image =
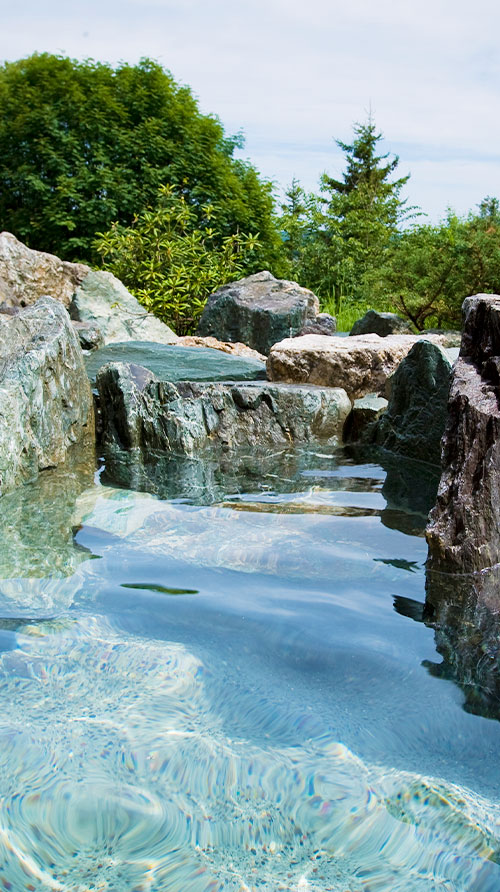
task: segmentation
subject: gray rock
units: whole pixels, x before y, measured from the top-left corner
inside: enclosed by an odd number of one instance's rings
[[[476,295],[465,300],[463,305],[464,325],[460,357],[454,365],[448,407],[448,419],[443,440],[442,473],[436,505],[431,513],[427,533],[429,549],[429,565],[430,569],[471,573],[481,571],[500,563],[500,410],[499,406],[500,384],[500,295]]]
[[[336,318],[327,313],[319,313],[313,320],[306,322],[299,334],[299,336],[309,334],[317,334],[331,336],[336,333]]]
[[[292,445],[317,442],[336,446],[341,439],[344,422],[351,408],[347,394],[339,389],[276,385],[265,382],[232,384],[181,382],[175,384],[159,380],[153,373],[141,366],[122,363],[110,363],[100,369],[96,381],[102,413],[103,442],[106,448],[134,451],[148,460],[152,451],[187,456],[206,454],[213,457],[215,450],[247,450],[284,449]]]
[[[93,436],[93,414],[92,397],[79,343],[66,311],[60,303],[47,296],[14,317],[0,316],[0,402],[2,409],[0,416],[0,495],[20,484],[34,480],[42,469],[56,466],[65,460],[69,448],[89,434]]]
[[[375,333],[382,337],[395,334],[413,334],[413,329],[409,323],[394,313],[380,312],[370,309],[365,314],[363,317],[355,322],[349,335],[354,336]]]
[[[430,328],[425,330],[424,334],[436,334],[441,336],[442,340],[442,344],[445,349],[451,349],[460,348],[461,342],[461,332],[459,331],[435,328]]]
[[[274,345],[267,360],[267,372],[270,380],[292,383],[306,383],[344,388],[353,401],[369,393],[384,393],[386,381],[414,345],[422,337],[406,335],[391,335],[383,338],[375,334],[346,338],[311,335],[286,339]],[[432,334],[428,339],[439,344],[440,337]]]
[[[269,271],[263,271],[240,280],[224,285],[208,298],[198,328],[198,334],[202,336],[214,336],[224,341],[241,341],[263,354],[268,354],[272,345],[286,337],[298,335],[306,326],[314,322],[319,312],[319,300],[313,293],[294,282],[276,279]]]
[[[72,321],[73,327],[79,339],[82,350],[91,351],[103,346],[104,342],[103,334],[98,326],[89,322],[80,322]]]
[[[110,362],[125,362],[143,366],[163,380],[171,382],[186,381],[231,381],[265,379],[265,365],[260,359],[244,356],[234,356],[215,349],[129,341],[125,343],[112,344],[98,350],[86,357],[86,366],[89,377],[94,382],[98,371],[102,366]]]
[[[388,400],[375,394],[371,393],[353,402],[352,410],[346,423],[345,434],[345,439],[351,441],[356,441],[366,438],[370,438],[370,432],[373,428],[374,424],[386,410],[388,405]]]
[[[30,249],[9,233],[0,233],[0,305],[8,311],[17,307],[32,306],[41,296],[48,295],[61,302],[68,309],[73,320],[95,326],[101,331],[104,343],[129,340],[152,340],[162,343],[173,343],[178,338],[171,329],[143,308],[119,280],[110,273],[93,271],[86,265],[66,262],[51,254]]]
[[[30,249],[9,232],[1,232],[0,237],[0,305],[25,307],[32,305],[42,296],[49,295],[57,299],[67,308],[70,303],[75,290],[88,274],[90,268],[84,265],[66,262],[51,254]]]
[[[391,379],[391,390],[388,409],[378,422],[371,438],[378,446],[406,457],[440,465],[440,445],[446,422],[451,373],[451,363],[444,350],[439,345],[423,340],[416,343],[397,368]]]
[[[74,292],[69,310],[72,320],[94,325],[102,332],[104,344],[135,340],[152,341],[164,344],[176,343],[177,336],[170,328],[154,316],[146,311],[120,281],[109,272],[90,271]]]

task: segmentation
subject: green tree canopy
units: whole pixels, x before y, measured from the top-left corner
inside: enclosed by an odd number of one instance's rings
[[[253,261],[255,268],[275,265],[280,252],[280,240],[273,214],[271,183],[261,180],[253,165],[232,157],[239,138],[227,138],[217,117],[201,114],[189,88],[177,84],[169,72],[147,58],[136,65],[121,64],[117,68],[90,60],[81,62],[49,54],[36,55],[0,67],[0,229],[8,229],[32,247],[51,251],[67,259],[92,260],[92,245],[96,232],[105,232],[114,221],[125,226],[156,200],[160,185],[173,184],[204,226],[203,207],[210,202],[221,208],[217,227],[222,239],[240,230],[259,233],[259,249]]]

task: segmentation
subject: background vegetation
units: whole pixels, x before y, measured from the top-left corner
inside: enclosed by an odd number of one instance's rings
[[[354,126],[352,143],[337,142],[345,155],[345,170],[339,180],[323,173],[317,193],[306,193],[297,181],[291,183],[278,214],[274,203],[271,183],[261,178],[253,165],[233,157],[242,137],[227,137],[218,118],[201,114],[189,88],[176,83],[170,73],[151,60],[115,67],[89,60],[81,62],[47,54],[36,55],[0,67],[0,229],[9,230],[31,247],[52,252],[64,258],[102,265],[116,273],[146,306],[182,333],[193,330],[207,295],[222,283],[266,267],[278,276],[291,277],[318,293],[323,309],[339,316],[340,328],[347,328],[369,307],[400,312],[419,329],[429,325],[459,327],[463,297],[475,292],[500,292],[500,212],[498,199],[486,197],[474,212],[460,219],[451,210],[440,224],[429,224],[416,208],[408,207],[402,193],[410,175],[398,175],[399,158],[380,153],[381,138],[372,120]]]

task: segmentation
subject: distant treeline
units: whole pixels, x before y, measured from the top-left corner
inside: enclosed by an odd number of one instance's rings
[[[400,195],[409,177],[397,177],[398,157],[377,154],[381,137],[372,120],[355,125],[352,144],[338,143],[345,155],[345,170],[339,181],[323,173],[318,194],[307,194],[295,180],[279,208],[273,198],[273,184],[261,177],[253,165],[234,157],[242,137],[227,137],[218,118],[201,114],[189,88],[176,83],[171,74],[152,60],[115,67],[90,60],[81,62],[47,54],[38,54],[0,67],[0,229],[9,230],[31,247],[113,269],[150,309],[182,331],[192,330],[208,293],[220,283],[265,268],[314,289],[326,308],[345,320],[359,315],[369,306],[399,311],[420,329],[426,325],[459,325],[461,300],[473,292],[500,292],[500,212],[498,199],[487,197],[464,219],[450,213],[441,224],[429,225],[417,208],[409,208]]]

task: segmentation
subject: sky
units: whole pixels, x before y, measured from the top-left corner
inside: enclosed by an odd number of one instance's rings
[[[122,61],[135,63],[144,55],[159,61],[178,81],[191,87],[203,112],[217,114],[229,134],[244,132],[246,146],[239,154],[250,159],[264,176],[275,183],[278,196],[295,176],[307,190],[317,190],[322,171],[338,177],[344,168],[344,157],[335,140],[351,143],[353,122],[365,122],[369,113],[384,136],[381,150],[399,155],[398,175],[412,174],[405,192],[410,204],[419,206],[436,223],[451,206],[459,215],[475,209],[485,195],[500,196],[500,3],[496,0],[333,0],[111,0],[36,0],[0,0],[0,61],[13,61],[38,50],[115,63]]]

